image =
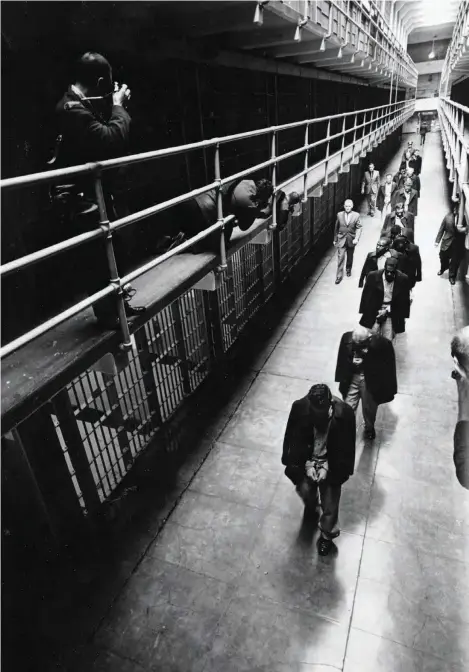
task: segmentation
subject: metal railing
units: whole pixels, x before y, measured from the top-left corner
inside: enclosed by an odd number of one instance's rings
[[[449,180],[453,183],[452,200],[459,200],[459,217],[461,222],[464,216],[469,224],[469,165],[468,161],[469,149],[468,135],[469,131],[469,108],[454,102],[447,98],[440,98],[439,105],[439,116],[443,142],[449,173]],[[469,248],[469,235],[465,246]]]
[[[455,24],[451,41],[447,51],[442,71],[440,87],[440,96],[445,97],[450,96],[452,80],[455,78],[455,72],[459,65],[463,65],[467,69],[467,65],[469,61],[469,0],[461,0]]]
[[[404,101],[367,109],[285,124],[219,138],[88,164],[1,180],[0,185],[2,191],[55,182],[67,178],[88,175],[93,179],[100,220],[100,227],[14,260],[0,267],[0,276],[12,273],[95,239],[104,238],[111,283],[95,294],[76,304],[4,346],[0,351],[0,356],[5,357],[110,294],[116,294],[120,328],[122,337],[122,348],[128,350],[132,347],[129,326],[126,316],[123,295],[125,285],[141,275],[218,231],[220,235],[220,271],[227,268],[224,230],[225,224],[234,219],[232,215],[224,216],[221,187],[226,184],[270,167],[274,194],[270,229],[276,229],[276,202],[278,193],[294,181],[303,178],[303,196],[307,196],[307,181],[309,173],[319,166],[324,165],[323,184],[327,184],[330,161],[336,157],[340,157],[340,168],[343,168],[345,152],[352,147],[352,161],[358,153],[363,151],[367,139],[370,144],[378,142],[404,122],[413,113],[414,101]],[[206,186],[186,193],[109,223],[104,199],[101,179],[102,173],[113,168],[151,161],[202,148],[214,148],[214,181]],[[121,278],[118,271],[113,247],[113,232],[147,218],[214,189],[217,193],[217,221],[210,227],[168,252],[154,259]],[[220,166],[220,148],[222,144],[263,135],[270,136],[271,158],[235,174],[222,178]],[[283,131],[301,127],[305,128],[305,142],[301,147],[277,156],[277,135]],[[305,169],[277,185],[277,167],[282,161],[303,154]],[[327,135],[316,142],[308,142],[309,130],[313,125],[327,122]],[[325,146],[325,157],[312,165],[308,166],[308,151],[321,146]],[[338,119],[343,120],[342,129],[337,133],[331,135],[331,122]],[[331,154],[331,142],[342,138],[341,148]],[[353,126],[346,128],[346,119],[353,116]],[[353,138],[346,146],[346,135]]]
[[[325,51],[325,41],[333,35],[333,22],[337,20],[338,28],[336,35],[341,42],[338,59],[342,58],[342,50],[344,46],[352,46],[355,50],[355,54],[366,53],[365,58],[370,58],[369,70],[374,65],[375,69],[390,79],[402,81],[409,86],[415,87],[417,83],[418,72],[411,58],[398,42],[384,16],[379,12],[378,20],[382,22],[385,29],[357,2],[353,6],[355,11],[360,13],[361,23],[351,16],[351,7],[349,2],[345,3],[335,0],[285,0],[283,4],[289,7],[299,14],[297,30],[299,40],[299,33],[305,28],[315,32],[320,21],[319,15],[321,11],[329,16],[329,23],[328,32],[323,37],[321,51]],[[258,5],[279,13],[282,8],[275,3],[258,2]],[[370,30],[364,27],[363,23],[371,25],[376,28],[376,37],[371,34]],[[345,20],[345,29],[342,28]]]

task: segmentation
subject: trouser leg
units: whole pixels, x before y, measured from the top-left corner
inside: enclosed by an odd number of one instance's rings
[[[341,493],[341,485],[332,485],[326,481],[319,484],[320,499],[321,505],[321,513],[319,521],[319,527],[324,538],[331,540],[339,536],[340,530],[338,522],[339,514],[339,508]]]
[[[343,279],[346,250],[345,246],[343,247],[338,247],[337,250],[337,279]]]
[[[346,264],[346,270],[351,272],[353,264],[354,249],[356,249],[352,246],[353,247],[347,247],[346,250],[346,255],[347,259]]]
[[[451,257],[449,263],[449,278],[456,280],[459,268],[464,256],[464,246],[461,244],[451,246]]]
[[[370,212],[372,216],[375,214],[376,202],[376,194],[372,192],[371,192],[368,197],[369,206]]]
[[[381,335],[387,338],[392,341],[394,339],[395,335],[395,334],[392,323],[392,319],[388,316],[387,318],[383,323],[381,326]]]
[[[449,267],[450,266],[451,252],[451,248],[450,248],[446,250],[440,250],[439,256],[440,260],[440,271],[442,272],[446,271]]]
[[[353,374],[349,388],[346,395],[344,399],[345,403],[349,404],[356,413],[361,396],[362,380],[363,374]]]
[[[365,426],[365,430],[369,430],[374,429],[378,406],[368,389],[364,380],[361,390],[362,405],[362,409],[364,420]]]
[[[302,500],[305,506],[305,509],[310,512],[314,510],[318,503],[318,486],[310,479],[305,477],[303,481],[296,487],[296,491]]]

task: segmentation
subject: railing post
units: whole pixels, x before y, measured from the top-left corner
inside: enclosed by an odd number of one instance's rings
[[[361,142],[360,155],[362,159],[364,156],[364,152],[366,156],[366,154],[364,148],[364,140],[366,133],[367,129],[366,124],[366,120],[367,112],[364,112],[362,127]]]
[[[100,226],[105,233],[105,245],[111,283],[116,288],[118,317],[123,340],[120,347],[125,350],[130,350],[132,346],[123,296],[123,288],[118,273],[113,244],[112,232],[107,214],[107,212],[102,185],[100,170],[98,165],[94,178],[94,186],[99,212]]]
[[[276,140],[276,131],[273,129],[271,139],[271,159],[274,161],[272,165],[271,176],[271,180],[273,189],[272,204],[272,216],[271,223],[269,227],[271,230],[275,230],[277,227],[277,203],[278,195],[276,190],[277,182]]]
[[[329,118],[327,126],[326,138],[327,142],[326,147],[326,153],[324,181],[324,186],[328,186],[328,170],[330,150],[330,130],[331,122]]]
[[[356,139],[357,131],[357,124],[358,116],[359,115],[355,114],[354,119],[354,130],[353,134],[352,151],[352,156],[351,163],[354,164],[355,156]]]
[[[346,120],[346,116],[343,117],[342,132],[342,142],[340,158],[340,164],[339,171],[342,172],[343,166],[343,156],[345,144],[345,138]]]
[[[309,162],[309,151],[308,147],[309,143],[309,124],[307,121],[305,129],[305,147],[304,166],[304,170],[307,171]],[[308,199],[307,194],[307,181],[308,175],[306,171],[303,180],[303,202],[307,202]]]
[[[218,141],[215,146],[214,166],[215,180],[217,183],[217,192],[216,196],[217,200],[217,223],[221,224],[220,235],[220,264],[217,270],[222,271],[226,270],[227,266],[224,219],[223,212],[223,198],[221,180],[220,157],[220,146]]]

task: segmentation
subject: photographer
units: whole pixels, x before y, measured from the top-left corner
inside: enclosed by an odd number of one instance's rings
[[[101,54],[87,52],[75,64],[74,81],[56,107],[58,133],[54,156],[48,165],[55,169],[118,157],[127,154],[131,119],[123,104],[130,99],[130,91],[126,85],[113,84],[111,65]],[[51,197],[54,208],[69,229],[66,233],[67,238],[99,227],[99,215],[92,177],[84,176],[73,179],[73,183],[54,186],[51,190]],[[82,274],[82,287],[90,295],[109,285],[109,272],[103,238],[75,248],[71,262]],[[94,311],[99,323],[106,328],[116,328],[118,324],[115,297],[108,297],[94,305]],[[114,197],[115,177],[107,172],[103,177],[103,187],[108,217],[114,220],[117,216]],[[124,292],[127,316],[131,317],[140,314],[144,309],[130,305],[129,301],[133,291],[128,285]],[[118,267],[121,273],[124,250],[119,248],[119,233],[114,238]]]

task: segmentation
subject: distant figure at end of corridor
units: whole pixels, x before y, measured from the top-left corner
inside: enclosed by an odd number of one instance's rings
[[[359,212],[353,211],[353,200],[347,199],[344,203],[344,210],[339,212],[337,215],[334,234],[334,245],[337,249],[337,274],[335,283],[338,284],[342,281],[345,261],[345,257],[347,258],[346,263],[346,272],[347,276],[351,276],[355,246],[356,246],[360,238],[362,225],[361,225]]]
[[[451,352],[454,362],[453,370],[451,375],[456,381],[458,392],[458,415],[457,422],[454,433],[454,454],[453,458],[456,470],[456,475],[459,482],[464,488],[469,489],[469,326],[466,326],[456,334],[451,343]]]
[[[408,277],[397,269],[398,260],[392,257],[387,259],[383,270],[372,271],[368,274],[362,294],[359,311],[362,315],[360,324],[392,340],[395,335],[405,331],[405,321],[410,315],[410,290]]]
[[[426,124],[424,123],[420,125],[420,145],[424,145],[425,143],[426,135],[428,131],[428,128]]]
[[[375,422],[378,405],[392,401],[397,392],[397,380],[395,354],[391,341],[382,336],[375,334],[365,327],[359,326],[353,331],[346,332],[342,336],[338,354],[335,377],[344,401],[356,411],[361,398],[363,416],[365,424],[365,437],[371,441],[376,437]]]
[[[312,386],[306,396],[293,403],[286,428],[283,447],[282,464],[286,467],[285,474],[294,484],[298,493],[305,505],[304,521],[315,519],[318,504],[321,508],[319,526],[321,533],[318,543],[318,554],[327,555],[334,547],[333,541],[340,533],[338,519],[342,484],[354,473],[356,430],[355,414],[350,406],[331,394],[329,387],[323,383]]]

